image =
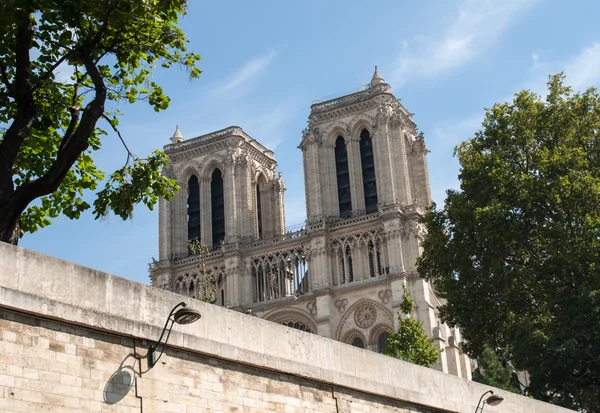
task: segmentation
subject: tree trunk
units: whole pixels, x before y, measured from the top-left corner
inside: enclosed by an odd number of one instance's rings
[[[5,242],[14,245],[18,245],[20,229],[19,224],[20,213],[15,217],[14,211],[9,210],[10,207],[5,203],[0,202],[0,242]]]

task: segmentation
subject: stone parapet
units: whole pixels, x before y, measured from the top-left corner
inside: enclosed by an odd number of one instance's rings
[[[201,312],[202,319],[191,325],[176,325],[170,338],[168,352],[154,368],[148,370],[143,356],[148,345],[160,335],[167,313],[182,299],[179,295],[0,242],[0,300],[2,329],[0,371],[0,411],[13,411],[55,411],[115,411],[115,403],[123,411],[166,411],[189,412],[203,411],[300,412],[387,412],[430,411],[474,412],[479,396],[490,387],[418,366],[216,306],[186,299],[187,303]],[[556,413],[568,410],[498,390],[505,400],[493,410],[497,413]],[[135,391],[128,392],[125,367],[133,371]],[[65,372],[51,372],[59,367]]]

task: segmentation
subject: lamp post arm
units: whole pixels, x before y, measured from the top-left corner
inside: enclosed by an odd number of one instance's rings
[[[167,343],[171,333],[174,322],[173,320],[169,329],[168,328],[169,331],[167,335],[166,339],[162,347],[162,349],[159,355],[156,359],[152,361],[152,366],[156,364],[160,359],[164,353],[166,348],[166,343]],[[153,353],[156,348],[154,346]]]
[[[175,311],[180,307],[185,307],[187,306],[185,302],[181,302],[175,306],[171,311],[166,321],[164,326],[160,337],[157,342],[149,348],[155,350],[156,348],[160,343],[167,329],[167,324],[168,326],[169,321],[173,321],[171,318]],[[168,341],[168,336],[167,339]]]
[[[475,412],[476,413],[483,410],[483,406],[479,411],[481,403],[485,395],[487,395],[489,393],[494,394],[492,390],[489,390],[482,394],[482,396],[480,398],[477,406]],[[484,403],[485,405],[485,402]]]

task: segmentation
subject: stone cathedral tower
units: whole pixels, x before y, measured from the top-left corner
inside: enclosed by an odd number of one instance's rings
[[[212,250],[205,257],[206,268],[215,276],[217,304],[360,347],[381,351],[389,330],[398,328],[397,314],[405,285],[415,300],[415,312],[411,316],[419,318],[442,352],[438,370],[464,377],[471,378],[470,362],[460,349],[460,331],[442,324],[436,312],[440,303],[429,283],[419,277],[416,268],[423,231],[418,221],[431,201],[427,162],[427,147],[410,114],[398,101],[376,68],[370,84],[359,92],[312,105],[308,123],[299,146],[303,156],[307,219],[306,228],[295,232],[285,232],[283,196],[284,186],[281,176],[275,173],[276,163],[273,153],[236,126],[185,141],[178,129],[165,149],[171,161],[167,174],[177,180],[182,189],[171,202],[161,201],[159,213],[160,260],[151,264],[152,285],[196,297],[202,284],[197,271],[199,258],[188,252],[188,241],[197,239]]]

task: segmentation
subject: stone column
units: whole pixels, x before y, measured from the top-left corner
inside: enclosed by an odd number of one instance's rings
[[[271,215],[268,216],[273,218],[273,223],[272,236],[278,236],[284,234],[286,226],[285,220],[284,197],[285,186],[280,172],[279,175],[274,179],[271,196],[273,200],[272,204],[273,206]]]
[[[333,338],[332,335],[334,331],[333,327],[330,322],[331,318],[331,313],[332,301],[330,295],[323,295],[316,298],[317,313],[316,317],[318,330],[317,334],[324,337]]]
[[[159,198],[159,260],[165,260],[169,258],[171,254],[171,246],[170,239],[172,236],[170,229],[171,213],[171,204],[163,198]]]
[[[451,335],[448,339],[448,345],[445,349],[446,357],[448,368],[448,373],[462,378],[462,373],[460,359],[460,351],[458,346],[454,335]]]
[[[306,216],[309,222],[320,220],[323,216],[322,203],[321,172],[319,166],[319,149],[321,146],[321,141],[320,136],[315,136],[315,131],[307,129],[302,133],[302,142],[299,147],[302,151],[302,155],[304,163],[304,182],[306,205]]]
[[[388,260],[390,270],[390,274],[395,274],[405,272],[405,264],[402,252],[403,245],[401,237],[402,231],[399,220],[395,219],[395,220],[384,221],[384,234],[385,232]]]
[[[175,255],[187,255],[187,183],[179,182],[181,188],[174,197],[172,201],[172,211],[171,209],[172,225],[171,229],[172,253]]]
[[[199,179],[200,191],[200,199],[201,207],[200,211],[201,217],[200,222],[201,244],[210,248],[212,248],[212,216],[211,207],[212,203],[211,198],[211,182],[210,177],[202,177]]]
[[[225,224],[225,243],[228,244],[237,241],[239,233],[238,224],[239,226],[237,210],[238,198],[236,184],[236,165],[229,159],[225,167],[223,179],[224,188],[223,190],[224,194]]]
[[[347,144],[348,158],[350,177],[352,208],[353,215],[358,215],[364,212],[365,210],[364,192],[360,154],[359,140],[351,137]]]
[[[397,197],[397,191],[394,178],[395,172],[395,165],[393,161],[392,151],[390,143],[389,125],[384,123],[374,129],[374,137],[373,142],[374,146],[377,184],[378,200],[381,205],[390,205],[394,203]]]

